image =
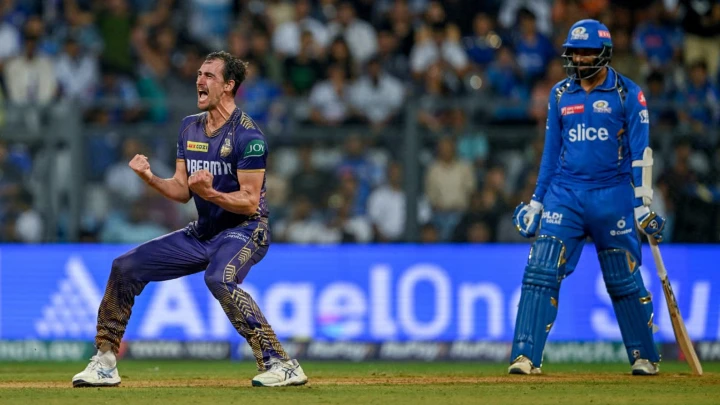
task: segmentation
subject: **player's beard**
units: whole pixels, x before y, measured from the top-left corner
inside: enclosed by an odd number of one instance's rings
[[[600,66],[588,64],[579,65],[579,66],[575,68],[577,78],[581,80],[589,79],[597,75],[605,66]]]

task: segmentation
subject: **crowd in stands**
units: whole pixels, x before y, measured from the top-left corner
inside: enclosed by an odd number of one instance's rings
[[[418,101],[417,124],[422,135],[417,206],[419,233],[413,239],[427,243],[450,242],[475,243],[523,241],[511,223],[512,208],[532,195],[543,144],[549,89],[567,76],[560,57],[569,26],[583,18],[597,18],[610,28],[614,46],[612,66],[642,87],[649,105],[653,144],[658,150],[654,170],[656,193],[653,209],[668,217],[668,242],[720,242],[720,144],[717,137],[720,118],[720,4],[717,0],[612,1],[606,0],[295,0],[0,0],[0,99],[3,105],[24,108],[70,103],[81,112],[87,135],[87,171],[80,241],[135,244],[181,227],[194,218],[194,206],[171,203],[143,184],[126,164],[138,152],[149,156],[154,174],[170,177],[174,170],[174,142],[180,117],[196,113],[195,75],[207,52],[224,49],[250,63],[249,75],[237,94],[237,104],[258,122],[268,137],[271,151],[266,183],[274,241],[297,243],[405,242],[406,193],[399,136],[390,140],[375,135],[404,129],[408,102]],[[32,146],[3,140],[0,128],[0,242],[40,242],[47,239],[46,218],[35,208],[39,189],[32,180],[37,157]],[[533,129],[520,147],[501,147],[482,125]],[[294,137],[292,122],[334,133],[334,141],[273,142]],[[144,124],[166,128],[154,139],[116,136],[113,127]],[[489,99],[478,114],[441,100]],[[62,219],[52,234],[63,240]]]

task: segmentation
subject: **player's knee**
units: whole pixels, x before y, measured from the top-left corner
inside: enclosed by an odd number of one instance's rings
[[[112,272],[124,278],[132,278],[132,273],[135,267],[134,262],[133,255],[130,251],[114,259],[112,265]]]
[[[225,284],[224,280],[223,273],[218,271],[212,271],[211,269],[207,269],[204,275],[204,279],[206,284],[208,288],[215,297],[219,293],[225,288]]]
[[[628,251],[621,249],[608,249],[600,252],[598,255],[607,291],[611,297],[622,297],[642,292],[645,290],[642,278],[636,258]]]
[[[560,239],[549,236],[541,236],[533,243],[528,261],[523,280],[523,284],[532,285],[556,289],[559,288],[559,283],[564,277],[565,261],[565,248],[564,244]]]

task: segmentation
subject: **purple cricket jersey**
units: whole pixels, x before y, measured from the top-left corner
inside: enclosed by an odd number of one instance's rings
[[[257,172],[265,172],[268,151],[267,144],[263,134],[255,122],[245,113],[236,107],[230,117],[222,127],[210,134],[205,131],[207,112],[189,116],[183,119],[177,143],[177,159],[185,160],[188,176],[198,170],[206,169],[213,174],[213,189],[226,193],[238,191],[240,187],[236,171]],[[207,201],[191,192],[198,212],[198,219],[192,228],[200,239],[209,239],[226,229],[236,227],[249,219],[265,217],[269,214],[265,197],[266,190],[264,177],[258,210],[254,215],[248,216],[230,212],[213,203]]]

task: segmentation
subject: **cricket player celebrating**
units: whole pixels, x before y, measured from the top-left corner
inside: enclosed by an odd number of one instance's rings
[[[95,342],[98,351],[84,371],[72,377],[73,387],[116,386],[121,381],[116,364],[116,355],[131,314],[135,296],[139,295],[148,282],[169,280],[205,270],[205,282],[235,328],[250,344],[261,373],[252,379],[252,386],[280,386],[305,384],[307,378],[297,361],[288,358],[271,327],[250,295],[239,286],[251,268],[265,256],[270,242],[267,205],[265,199],[265,170],[268,151],[264,136],[255,122],[235,105],[234,99],[237,91],[246,76],[247,64],[225,52],[215,52],[208,55],[198,71],[196,83],[200,113],[183,119],[178,136],[176,170],[173,178],[163,179],[155,176],[146,157],[138,154],[128,164],[146,183],[171,200],[186,203],[193,197],[199,217],[185,228],[150,241],[137,247],[114,260],[104,296],[99,308]]]
[[[650,295],[644,285],[639,268],[641,261],[641,243],[634,224],[645,234],[659,242],[665,220],[648,209],[652,199],[652,151],[649,146],[649,122],[644,95],[637,85],[611,68],[612,40],[607,27],[595,20],[581,20],[572,26],[564,44],[566,65],[569,77],[554,86],[549,98],[545,145],[535,192],[529,204],[521,203],[514,212],[514,223],[523,237],[531,237],[539,234],[531,249],[524,275],[509,368],[511,374],[540,374],[545,342],[557,315],[560,284],[575,269],[587,235],[594,241],[607,290],[611,298],[633,373],[637,375],[657,375],[660,358],[653,340],[653,308]]]

